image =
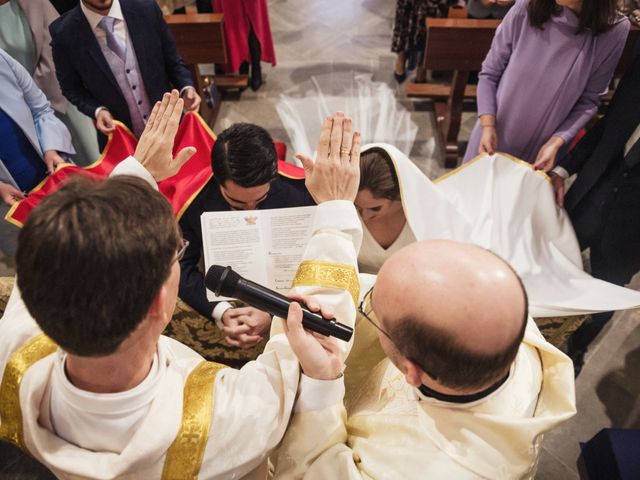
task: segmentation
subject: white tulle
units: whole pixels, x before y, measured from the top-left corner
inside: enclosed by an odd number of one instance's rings
[[[334,72],[315,76],[282,94],[276,108],[279,116],[287,132],[294,151],[313,158],[320,131],[319,127],[326,117],[340,111],[347,113],[353,120],[353,125],[362,135],[362,143],[383,142],[392,144],[405,154],[409,155],[415,140],[418,128],[411,118],[410,114],[397,100],[394,92],[387,84],[372,81],[371,74],[350,72]]]

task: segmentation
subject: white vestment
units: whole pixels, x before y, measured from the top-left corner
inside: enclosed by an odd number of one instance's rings
[[[120,452],[91,451],[60,438],[53,429],[50,409],[51,379],[59,357],[57,346],[44,336],[22,301],[15,287],[0,323],[0,436],[17,444],[49,468],[60,478],[183,478],[193,466],[190,455],[199,448],[203,449],[198,478],[266,478],[268,471],[267,457],[284,436],[293,408],[302,414],[323,410],[328,417],[341,411],[344,390],[342,379],[331,381],[314,380],[301,374],[298,362],[283,334],[275,335],[268,343],[262,356],[239,370],[224,368],[219,370],[212,385],[207,386],[205,377],[200,378],[205,386],[191,385],[189,378],[204,364],[201,356],[177,341],[161,336],[157,348],[158,358],[164,363],[157,393],[151,402],[148,413]],[[305,254],[303,264],[308,268],[295,280],[293,292],[299,295],[313,295],[321,304],[331,306],[342,323],[353,325],[355,318],[354,302],[358,295],[356,258],[361,239],[361,229],[354,206],[351,202],[335,201],[318,205],[312,238]],[[194,396],[196,401],[208,395],[212,397],[212,407],[207,411],[200,411],[202,418],[183,408]],[[172,449],[179,438],[185,441],[178,446],[189,454],[182,458],[172,457],[172,469],[165,465],[168,450]],[[114,173],[134,173],[142,168],[132,159],[127,159]],[[316,455],[314,438],[308,435],[298,445],[312,457]],[[204,442],[192,440],[203,427],[209,429]],[[340,270],[335,282],[325,282],[335,270]]]
[[[470,479],[498,479],[531,478],[535,474],[542,434],[575,414],[574,377],[571,360],[543,339],[533,321],[529,320],[524,340],[505,383],[487,397],[465,404],[446,402],[422,395],[419,390],[409,385],[400,371],[386,357],[376,366],[348,403],[348,421],[344,410],[341,415],[335,410],[294,414],[280,451],[285,452],[287,461],[278,460],[278,471],[282,471],[283,478],[303,477],[308,480],[337,479],[359,479],[418,480],[433,478]],[[294,460],[314,457],[303,455],[304,447],[298,449],[299,441],[309,434],[309,427],[312,423],[318,457],[310,464]],[[357,354],[367,352],[355,346],[349,360],[358,363]]]
[[[566,211],[556,206],[553,188],[545,173],[534,171],[530,165],[507,155],[500,154],[480,156],[434,182],[430,181],[407,156],[391,145],[381,143],[364,145],[362,152],[374,147],[384,149],[392,159],[399,181],[403,209],[409,226],[417,240],[447,239],[473,243],[497,253],[515,269],[524,283],[529,299],[530,314],[534,317],[568,316],[603,311],[636,308],[640,306],[640,293],[592,277],[584,272],[579,245]],[[379,267],[386,256],[378,256]]]

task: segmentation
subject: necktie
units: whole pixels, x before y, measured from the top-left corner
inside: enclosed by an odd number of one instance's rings
[[[126,46],[123,41],[114,34],[114,30],[116,19],[112,17],[106,16],[100,21],[99,26],[106,32],[107,47],[112,51],[123,61],[125,61],[125,54]]]

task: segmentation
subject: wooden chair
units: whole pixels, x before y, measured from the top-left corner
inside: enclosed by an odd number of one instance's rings
[[[178,51],[193,76],[198,91],[204,100],[205,89],[212,83],[217,87],[242,89],[248,87],[248,77],[244,75],[217,76],[211,77],[201,75],[198,64],[227,64],[227,55],[223,28],[224,18],[222,13],[206,14],[188,13],[176,15],[168,15],[164,17],[175,40]],[[200,113],[208,124],[213,126],[219,110],[219,102],[215,102],[212,110],[203,100]]]
[[[470,72],[480,70],[482,62],[490,48],[495,30],[501,20],[484,20],[453,18],[441,19],[427,17],[427,38],[424,61],[426,68],[433,70],[453,71],[453,77],[450,85],[422,83],[407,83],[406,92],[408,96],[433,98],[435,102],[437,124],[442,135],[446,155],[445,166],[451,168],[458,163],[458,137],[461,121],[464,98],[476,99],[476,87],[467,85]]]

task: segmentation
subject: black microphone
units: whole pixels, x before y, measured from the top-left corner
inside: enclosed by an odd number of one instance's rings
[[[205,280],[206,287],[218,296],[224,296],[238,299],[254,307],[286,320],[289,307],[293,300],[281,294],[242,277],[229,266],[225,267],[218,265],[213,265],[208,269]],[[319,314],[309,311],[303,303],[299,302],[302,306],[303,318],[302,323],[304,328],[326,336],[333,336],[344,341],[349,341],[353,333],[353,328],[338,322],[334,319],[326,319]]]

